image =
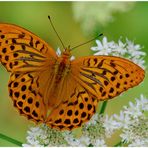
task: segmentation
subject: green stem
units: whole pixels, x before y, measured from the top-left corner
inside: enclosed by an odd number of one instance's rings
[[[9,137],[5,135],[0,133],[0,138],[7,141],[12,143],[18,146],[22,146],[22,142],[19,141]]]
[[[123,142],[122,144],[122,141],[118,142],[118,143],[113,146],[116,147],[122,146]]]
[[[105,111],[107,104],[108,101],[104,101],[103,103],[99,114],[103,114]]]

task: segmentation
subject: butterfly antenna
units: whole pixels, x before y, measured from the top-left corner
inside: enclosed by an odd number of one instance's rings
[[[84,45],[94,40],[103,35],[103,33],[100,34],[94,38],[90,40],[86,41],[88,42],[83,43],[71,48],[71,50],[75,49],[76,48]]]
[[[50,16],[48,16],[49,19],[52,27],[60,41],[64,49],[65,49],[65,46],[63,42],[57,32],[53,24]]]

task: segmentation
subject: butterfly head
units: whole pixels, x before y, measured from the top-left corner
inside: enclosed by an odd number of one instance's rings
[[[65,48],[62,54],[63,58],[64,57],[70,58],[71,56],[71,50],[69,45],[67,48]]]

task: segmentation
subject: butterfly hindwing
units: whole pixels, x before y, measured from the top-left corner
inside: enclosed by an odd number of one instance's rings
[[[72,61],[72,73],[75,78],[81,85],[98,98],[98,100],[104,100],[112,98],[118,95],[122,92],[132,87],[137,85],[143,80],[144,76],[144,70],[132,62],[128,60],[119,57],[105,56],[90,56],[88,57],[80,58],[76,60]]]
[[[35,122],[44,122],[44,121],[46,117],[46,107],[43,101],[43,96],[41,92],[39,91],[38,76],[36,73],[28,73],[22,74],[14,73],[10,75],[10,80],[8,86],[9,94],[12,99],[14,106],[15,107],[19,110],[20,114],[26,116],[29,120],[33,120]]]
[[[41,39],[32,33],[22,28],[15,25],[7,24],[0,24],[0,60],[2,64],[6,67],[7,71],[12,72],[32,71],[36,70],[37,68],[38,70],[40,69],[47,66],[48,65],[46,64],[51,62],[51,65],[57,57],[54,50],[45,42]]]
[[[80,86],[82,85],[78,85],[73,91],[71,94],[71,95],[67,101],[63,102],[58,106],[52,110],[51,111],[45,123],[51,127],[56,128],[62,130],[71,130],[75,128],[79,127],[85,122],[89,120],[95,112],[96,110],[97,102],[98,104],[97,99],[96,99],[90,95],[90,93],[82,87]]]

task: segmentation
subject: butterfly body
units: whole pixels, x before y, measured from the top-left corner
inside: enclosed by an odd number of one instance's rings
[[[53,128],[61,130],[71,130],[80,126],[85,122],[89,120],[95,112],[98,102],[110,99],[139,84],[144,78],[144,70],[137,65],[130,61],[119,57],[109,56],[87,56],[70,61],[71,53],[70,48],[66,48],[59,57],[58,57],[53,49],[44,41],[29,31],[21,27],[15,25],[0,23],[0,61],[11,75],[8,85],[9,94],[13,102],[15,108],[17,108],[20,114],[37,123],[44,123]]]
[[[55,82],[56,84],[60,82],[59,81],[63,78],[70,72],[70,67],[71,69],[70,64],[71,64],[70,59],[70,51],[65,50],[59,58],[58,56],[58,58],[55,65],[55,73],[56,77],[55,78]]]
[[[56,106],[60,103],[57,103],[61,101],[63,100],[64,101],[66,99],[64,93],[67,93],[65,92],[64,91],[63,84],[64,84],[68,77],[70,77],[71,64],[70,57],[70,53],[66,48],[65,51],[60,55],[62,56],[57,57],[56,62],[55,60],[55,64],[53,64],[52,73],[53,74],[49,73],[49,76],[52,76],[52,79],[51,77],[48,83],[50,84],[50,86],[47,91],[48,95],[47,93],[47,98],[51,98],[47,100],[49,101],[47,102],[52,102],[52,104],[50,103],[48,103],[50,107],[51,106]],[[51,67],[50,65],[49,68]]]

